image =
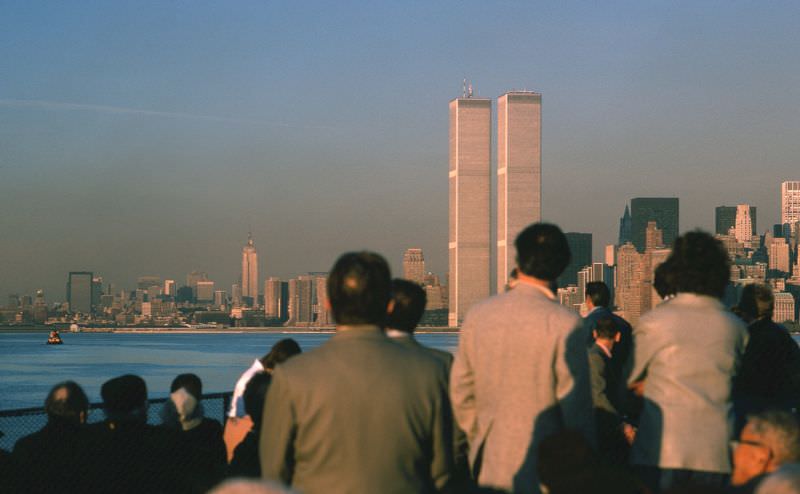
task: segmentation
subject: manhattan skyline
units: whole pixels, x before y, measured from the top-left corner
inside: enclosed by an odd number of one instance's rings
[[[259,284],[270,275],[285,278],[309,271],[326,271],[342,251],[367,248],[384,254],[398,276],[404,250],[412,245],[424,249],[428,271],[447,273],[447,101],[459,96],[464,76],[473,82],[476,97],[493,98],[508,91],[528,89],[542,94],[542,217],[568,231],[593,233],[596,259],[605,244],[614,243],[624,205],[633,197],[679,197],[681,231],[699,227],[713,232],[715,206],[745,204],[757,207],[760,234],[780,219],[780,182],[798,179],[800,94],[795,23],[800,7],[790,3],[761,6],[725,3],[592,6],[571,3],[555,6],[513,2],[415,3],[334,7],[312,1],[301,5],[237,3],[222,7],[138,4],[64,6],[9,2],[0,23],[5,38],[0,101],[0,293],[31,293],[42,287],[50,300],[62,299],[67,271],[91,271],[118,285],[131,287],[139,275],[181,276],[196,269],[204,271],[226,288],[238,279],[242,236],[251,226],[259,251]]]

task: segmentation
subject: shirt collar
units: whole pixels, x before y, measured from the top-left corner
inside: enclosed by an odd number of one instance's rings
[[[408,332],[400,330],[388,328],[384,331],[388,337],[395,339],[405,339],[403,338],[412,339],[412,334]]]
[[[598,347],[600,347],[607,357],[610,358],[612,357],[611,351],[607,348],[600,342],[596,340],[595,343]]]

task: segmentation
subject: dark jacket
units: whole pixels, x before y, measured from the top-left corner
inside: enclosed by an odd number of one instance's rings
[[[49,422],[41,430],[17,440],[13,452],[14,463],[18,466],[17,477],[24,492],[35,493],[63,492],[68,493],[80,491],[79,461],[78,449],[83,436],[84,428],[77,425],[55,422]]]

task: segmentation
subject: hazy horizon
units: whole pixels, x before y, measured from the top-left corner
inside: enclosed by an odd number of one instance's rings
[[[133,288],[139,275],[157,275],[183,283],[187,272],[201,269],[225,291],[240,277],[241,248],[251,230],[259,253],[260,291],[266,278],[327,270],[342,251],[370,248],[385,255],[398,275],[405,248],[422,247],[429,269],[444,278],[447,268],[448,101],[461,95],[462,79],[469,78],[478,96],[492,98],[517,88],[542,93],[543,217],[569,231],[593,233],[595,257],[599,259],[604,245],[615,242],[624,205],[633,197],[680,197],[680,229],[714,229],[714,206],[747,203],[758,207],[758,228],[762,233],[779,220],[780,182],[800,179],[800,78],[799,4],[726,2],[580,3],[478,2],[324,3],[234,2],[222,4],[104,3],[59,4],[12,1],[4,3],[0,97],[0,306],[8,293],[30,294],[42,287],[49,302],[63,300],[68,271],[92,271],[120,288]]]

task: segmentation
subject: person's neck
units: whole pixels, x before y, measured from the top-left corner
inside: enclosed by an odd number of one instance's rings
[[[546,280],[540,279],[533,276],[527,275],[520,271],[518,274],[518,282],[547,289],[548,291],[552,291],[551,288],[551,282]]]

